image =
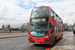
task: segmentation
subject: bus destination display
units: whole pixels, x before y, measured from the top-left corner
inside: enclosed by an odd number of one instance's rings
[[[42,18],[40,19],[32,19],[32,22],[46,22],[46,18]]]

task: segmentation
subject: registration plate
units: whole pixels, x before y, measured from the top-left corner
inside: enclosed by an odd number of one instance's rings
[[[36,41],[35,42],[37,44],[41,44]]]
[[[36,39],[35,42],[37,42]]]

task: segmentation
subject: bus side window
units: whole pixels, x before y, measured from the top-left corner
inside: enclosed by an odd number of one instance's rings
[[[62,33],[62,28],[60,28],[60,29]]]
[[[57,17],[57,21],[59,22],[59,17]]]
[[[61,31],[61,26],[60,28],[60,33]]]
[[[54,32],[56,33],[57,31],[57,27],[55,26]]]
[[[57,28],[57,34],[58,32],[58,26]]]
[[[54,13],[52,9],[51,10],[51,17],[54,18]]]
[[[57,14],[56,16],[56,20],[59,21],[59,18]]]
[[[58,27],[58,32],[60,32],[60,27]]]
[[[55,12],[54,14],[54,18],[56,21],[56,17],[57,19]]]

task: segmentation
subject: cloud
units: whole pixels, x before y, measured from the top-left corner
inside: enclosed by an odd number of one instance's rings
[[[30,13],[30,9],[27,10],[17,5],[18,4],[20,4],[19,0],[17,3],[17,0],[15,1],[16,0],[9,2],[11,0],[4,1],[6,0],[4,0],[0,2],[0,28],[2,25],[6,25],[10,24],[12,26],[10,27],[15,27],[16,26],[17,27],[22,25],[23,23],[27,23],[29,19]]]
[[[13,27],[18,27],[22,25],[24,23],[28,23],[29,21],[31,10],[36,6],[43,6],[41,5],[46,6],[51,6],[52,9],[63,19],[64,23],[66,23],[73,24],[75,20],[75,16],[74,18],[75,14],[75,10],[74,12],[75,7],[74,4],[75,6],[75,1],[73,0],[1,0],[0,3],[0,28],[3,24],[6,25],[10,24],[12,28]]]

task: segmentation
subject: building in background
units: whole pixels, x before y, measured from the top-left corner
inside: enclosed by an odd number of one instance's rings
[[[20,33],[21,32],[28,31],[28,23],[26,23],[22,24],[20,27],[16,28],[18,27],[9,27],[12,25],[5,25],[7,26],[3,25],[2,26],[0,30],[0,32],[8,33],[8,32],[12,33],[11,32],[15,33],[19,32]]]
[[[21,30],[22,31],[25,32],[23,31],[28,31],[28,23],[24,23],[23,25],[22,23]]]
[[[73,25],[73,30],[75,27],[75,22]]]
[[[68,26],[68,23],[64,23],[64,25]]]
[[[68,31],[66,29],[66,25],[63,25],[63,26],[64,31]]]
[[[64,23],[63,25],[64,31],[68,31],[68,23]]]
[[[73,29],[73,25],[70,24],[68,27],[68,31],[72,31]]]
[[[3,24],[2,29],[4,31],[11,31],[9,30],[14,31],[19,31],[21,29],[17,28],[13,28],[9,26],[11,25],[9,25],[4,26]]]
[[[70,24],[69,26],[67,23],[64,23],[63,28],[64,26],[64,31],[72,31],[75,26],[75,24],[73,25]]]
[[[2,27],[2,31],[4,28],[4,24]]]

